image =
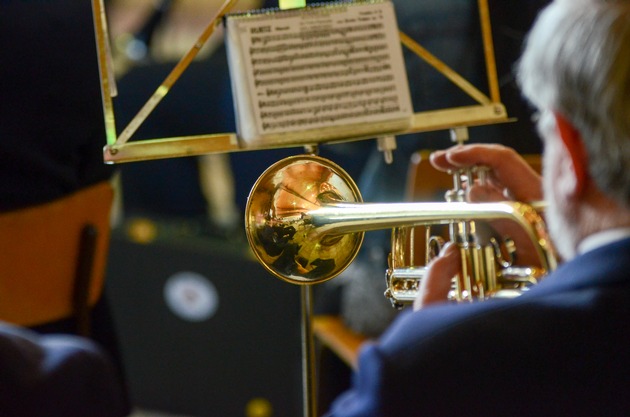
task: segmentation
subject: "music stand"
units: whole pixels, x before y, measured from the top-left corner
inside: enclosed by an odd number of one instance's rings
[[[315,131],[325,134],[305,134],[303,129],[283,129],[280,135],[266,135],[258,128],[253,135],[247,135],[241,123],[241,131],[129,141],[133,135],[173,86],[214,32],[217,25],[224,20],[230,21],[228,14],[238,0],[226,0],[191,48],[181,59],[162,83],[126,127],[118,134],[116,130],[113,100],[117,93],[114,79],[103,0],[92,0],[93,12],[107,143],[104,148],[104,161],[111,164],[165,158],[292,147],[303,147],[309,151],[316,149],[319,144],[372,139],[376,138],[384,152],[391,157],[392,141],[394,136],[429,131],[450,129],[454,140],[461,142],[467,139],[467,127],[500,123],[511,121],[500,98],[487,0],[478,0],[482,32],[486,69],[490,93],[486,95],[431,53],[401,31],[397,36],[403,45],[452,82],[477,102],[475,105],[418,112],[408,109],[397,111],[388,123],[379,121],[366,130],[356,129],[360,122],[353,123],[349,129],[342,125],[318,127]],[[304,416],[312,417],[316,416],[313,333],[312,326],[312,286],[301,285],[302,344],[304,380]],[[286,16],[288,11],[318,12],[320,6],[305,6],[304,0],[280,0],[280,9],[267,12],[253,11],[247,18],[266,12],[265,16]],[[366,0],[333,2],[329,5],[350,6],[368,4],[389,4],[388,0]],[[237,117],[254,118],[260,115],[260,109],[239,110]],[[251,94],[252,90],[244,90],[240,98]],[[335,128],[341,129],[342,134],[335,134]],[[402,104],[406,100],[402,90]],[[241,81],[248,81],[246,75]]]

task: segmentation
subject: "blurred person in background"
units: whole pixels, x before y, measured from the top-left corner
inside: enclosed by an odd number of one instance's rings
[[[0,212],[9,213],[53,202],[99,183],[110,180],[114,170],[103,163],[102,150],[105,143],[105,136],[91,2],[66,0],[2,0],[0,4],[0,48],[4,56],[0,71]],[[118,344],[106,296],[102,296],[90,310],[91,331],[90,338],[104,348],[109,359],[96,359],[100,354],[92,346],[71,348],[42,347],[37,337],[29,333],[22,337],[18,330],[11,330],[11,344],[3,344],[0,355],[15,354],[15,361],[3,359],[2,378],[18,377],[43,379],[32,384],[54,384],[75,379],[70,388],[92,383],[89,374],[106,367],[101,361],[114,360],[119,379],[116,383],[123,385],[122,364],[118,351]],[[73,317],[35,325],[30,329],[41,334],[60,333],[77,334],[76,324]],[[82,391],[77,391],[76,405],[89,399],[80,396]],[[48,363],[42,359],[55,357],[61,360]],[[22,364],[19,359],[21,348],[25,349]],[[108,415],[93,411],[83,415]],[[87,349],[89,358],[83,358],[83,349]],[[33,393],[44,392],[32,385]],[[29,236],[16,236],[15,239],[29,239]],[[21,365],[33,371],[20,370]],[[109,376],[103,375],[103,386]],[[15,366],[16,374],[9,372]],[[1,407],[0,414],[5,415]]]

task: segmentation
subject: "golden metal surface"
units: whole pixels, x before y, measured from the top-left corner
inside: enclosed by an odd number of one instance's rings
[[[403,32],[399,32],[400,39],[402,44],[450,80],[462,90],[481,104],[490,104],[491,100],[464,78],[442,61],[440,60],[419,44]]]
[[[181,137],[149,139],[105,146],[104,151],[104,159],[106,163],[120,163],[167,158],[208,154],[260,150],[278,148],[301,147],[318,144],[322,142],[305,143],[302,139],[298,138],[294,141],[287,137],[277,144],[267,143],[263,146],[249,146],[239,141],[236,133],[219,133],[215,134]],[[476,126],[509,122],[504,106],[498,102],[488,105],[480,105],[415,113],[412,122],[412,126],[409,130],[391,133],[398,135],[446,129],[459,126]],[[343,140],[337,140],[330,143],[337,143],[360,140],[373,139],[373,136],[350,136]]]
[[[292,283],[301,284],[317,283],[333,278],[343,271],[354,259],[362,242],[364,233],[331,234],[321,233],[312,214],[324,209],[331,201],[348,202],[357,202],[362,200],[357,187],[345,171],[335,164],[315,156],[297,156],[284,159],[273,165],[264,172],[253,187],[246,206],[245,225],[248,239],[256,257],[269,272],[279,278]]]
[[[534,209],[525,204],[514,202],[480,203],[452,202],[422,203],[363,203],[355,184],[341,168],[324,158],[312,156],[295,156],[279,161],[264,172],[252,188],[245,211],[246,232],[251,246],[256,256],[266,269],[278,278],[297,284],[311,284],[325,281],[335,277],[349,265],[356,255],[366,231],[430,224],[456,224],[478,220],[508,219],[518,224],[530,241],[534,243],[534,249],[543,269],[548,270],[555,268],[555,260],[542,218]],[[459,243],[468,244],[468,240]]]
[[[207,154],[231,152],[243,150],[238,144],[237,138],[235,134],[226,133],[220,134],[193,136],[134,141],[121,145],[107,145],[104,149],[104,161],[107,163],[117,163],[178,157],[190,156]]]
[[[485,60],[486,62],[486,71],[490,92],[490,96],[493,102],[497,103],[501,101],[500,96],[495,54],[492,36],[491,22],[489,9],[488,0],[478,0],[478,6],[480,17]]]
[[[103,0],[92,0],[92,8],[96,39],[98,65],[101,84],[101,94],[103,107],[106,137],[107,144],[112,145],[116,143],[117,137],[113,104],[112,98],[115,94],[116,90],[114,82],[114,73],[112,66],[111,51],[107,26],[107,22]]]

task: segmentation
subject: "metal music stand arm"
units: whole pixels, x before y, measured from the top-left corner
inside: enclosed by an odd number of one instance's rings
[[[145,104],[124,129],[118,137],[116,133],[112,96],[116,96],[112,66],[111,49],[109,45],[109,37],[103,0],[92,0],[93,16],[96,35],[97,51],[101,84],[101,90],[106,127],[107,146],[121,146],[126,143],[166,95],[194,59],[213,33],[220,20],[234,7],[238,0],[226,0],[191,48],[181,59]],[[109,151],[116,154],[115,148]]]

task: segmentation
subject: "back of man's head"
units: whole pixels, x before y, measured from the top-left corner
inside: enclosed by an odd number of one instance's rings
[[[561,114],[580,132],[589,156],[589,173],[602,191],[622,205],[630,208],[630,0],[555,0],[541,12],[527,40],[526,47],[518,67],[518,78],[524,94],[540,111],[552,111]]]

